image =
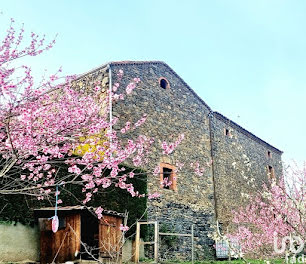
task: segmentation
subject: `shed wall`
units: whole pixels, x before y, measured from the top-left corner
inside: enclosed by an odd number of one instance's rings
[[[76,253],[80,252],[80,236],[81,228],[80,215],[78,214],[71,215],[65,216],[66,225],[64,229],[60,229],[54,234],[50,229],[52,228],[46,228],[46,231],[41,231],[40,238],[40,247],[41,263],[51,263],[53,260],[57,263],[62,263],[69,260],[74,260],[76,257]],[[51,221],[49,220],[48,224],[51,225]]]

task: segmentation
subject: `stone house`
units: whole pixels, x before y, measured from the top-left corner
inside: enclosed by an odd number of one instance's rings
[[[112,105],[112,117],[120,117],[118,127],[128,121],[136,121],[146,112],[147,120],[140,128],[139,133],[154,137],[155,141],[149,164],[145,169],[152,172],[156,166],[160,166],[160,175],[148,177],[148,193],[157,191],[163,195],[159,199],[147,202],[148,214],[148,220],[158,220],[160,224],[172,224],[176,232],[185,233],[190,231],[191,224],[195,224],[195,231],[196,257],[201,258],[208,254],[212,240],[207,236],[216,220],[226,225],[230,215],[230,210],[243,203],[244,195],[258,189],[270,177],[279,177],[282,172],[281,158],[282,152],[219,113],[214,111],[191,89],[189,85],[164,62],[156,61],[123,61],[119,62],[111,62],[79,76],[76,85],[91,88],[97,82],[101,83],[102,89],[106,90],[117,81],[117,74],[121,68],[124,73],[121,83],[120,89],[124,89],[133,78],[139,77],[141,81],[137,88],[123,100]],[[174,142],[181,133],[185,134],[185,139],[170,156],[163,156],[161,146],[162,141]],[[172,184],[168,187],[162,187],[160,183],[165,177],[170,178]],[[205,167],[203,173],[195,173],[196,162]],[[180,250],[189,251],[188,246],[183,243]],[[176,173],[179,164],[185,165]]]

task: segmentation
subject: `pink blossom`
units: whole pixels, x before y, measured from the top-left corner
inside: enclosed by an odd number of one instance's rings
[[[129,227],[125,225],[121,224],[120,225],[120,230],[124,232],[128,231],[129,229]]]
[[[128,84],[128,86],[126,88],[126,93],[129,94],[134,90],[136,86],[135,83],[131,82],[133,83]]]
[[[122,69],[120,69],[117,74],[119,80],[120,79],[122,78],[124,73]]]
[[[306,170],[300,170],[293,173],[290,177],[291,182],[288,186],[282,178],[278,182],[272,181],[267,185],[262,185],[262,191],[249,195],[248,203],[235,211],[233,211],[233,222],[237,228],[227,236],[239,240],[243,251],[247,253],[250,252],[258,254],[262,254],[268,247],[273,247],[274,239],[278,237],[279,244],[283,237],[293,235],[303,237],[306,235],[305,226],[305,217],[303,217],[305,205],[305,194]],[[271,253],[276,254],[276,252]]]
[[[140,82],[140,78],[135,78],[133,79],[136,84]]]
[[[191,163],[190,166],[193,167],[195,174],[199,176],[202,176],[205,170],[205,167],[200,167],[200,166],[199,162],[194,162],[196,163]]]
[[[155,192],[153,193],[148,195],[148,199],[150,200],[155,199],[160,197],[160,193]]]
[[[7,190],[13,190],[17,186],[31,190],[31,195],[36,195],[40,200],[53,193],[56,185],[61,185],[65,189],[65,183],[81,184],[81,189],[85,196],[82,203],[87,204],[99,190],[108,188],[113,185],[119,188],[126,189],[134,197],[143,197],[126,179],[135,177],[134,172],[128,172],[122,176],[122,164],[133,162],[133,166],[140,167],[149,162],[154,138],[139,134],[135,131],[145,123],[148,117],[145,113],[139,113],[139,119],[135,121],[120,120],[124,126],[117,130],[118,118],[109,119],[109,104],[118,100],[125,100],[127,95],[132,96],[140,80],[137,76],[133,79],[121,93],[117,93],[124,75],[121,69],[114,76],[114,85],[101,96],[101,81],[83,83],[83,79],[77,79],[77,76],[66,76],[60,83],[62,68],[39,81],[33,76],[31,67],[20,64],[19,59],[28,56],[34,57],[52,48],[55,43],[54,39],[47,43],[44,37],[40,37],[34,33],[29,36],[29,44],[23,41],[24,33],[22,28],[18,34],[12,23],[0,45],[0,156],[8,162],[18,157],[18,161],[2,180],[3,186],[7,186]],[[171,154],[184,138],[182,133],[174,142],[164,145],[166,154]],[[20,178],[13,177],[16,165],[22,169]],[[122,133],[131,132],[129,138],[121,139]],[[85,88],[90,88],[90,93],[84,93]],[[105,109],[105,113],[101,113],[101,108]],[[159,169],[155,173],[159,175]]]
[[[78,174],[82,173],[81,172],[80,168],[79,168],[75,165],[73,166],[68,168],[68,172]]]
[[[160,173],[160,167],[158,166],[156,166],[153,173],[154,176],[158,176]]]
[[[182,141],[184,138],[184,134],[181,134],[175,142],[176,143],[169,143],[168,145],[168,143],[164,141],[161,146],[163,150],[163,154],[168,155],[172,153],[178,146]]]
[[[116,92],[120,85],[118,84],[120,83],[115,83],[113,86],[113,92]]]
[[[101,207],[98,207],[95,211],[95,212],[97,215],[98,219],[101,219],[102,218],[102,214],[103,210]]]

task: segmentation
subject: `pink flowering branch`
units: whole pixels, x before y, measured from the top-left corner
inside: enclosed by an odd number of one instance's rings
[[[141,197],[145,194],[140,194],[128,180],[134,177],[134,172],[125,173],[125,168],[122,164],[131,164],[136,167],[142,167],[148,163],[151,147],[155,139],[145,135],[136,135],[123,142],[118,135],[134,130],[146,123],[147,115],[143,114],[141,118],[133,123],[128,121],[119,131],[115,128],[119,118],[115,118],[110,122],[108,118],[109,103],[123,100],[127,96],[132,96],[141,79],[135,77],[126,87],[123,92],[119,94],[120,83],[124,75],[122,70],[117,71],[117,80],[114,84],[111,91],[107,90],[105,96],[101,96],[102,91],[100,82],[94,83],[90,92],[83,93],[76,85],[77,81],[75,76],[68,76],[59,84],[61,69],[49,76],[44,76],[37,87],[30,67],[26,65],[18,65],[19,59],[26,56],[36,57],[54,46],[55,40],[45,44],[45,36],[41,37],[31,32],[29,44],[24,42],[24,32],[23,25],[18,34],[14,28],[13,20],[0,47],[0,154],[1,158],[0,175],[1,184],[0,189],[0,194],[15,194],[19,193],[35,196],[41,200],[54,195],[55,191],[55,186],[60,185],[64,188],[65,184],[74,184],[81,185],[84,196],[83,204],[87,204],[100,189],[106,189],[112,186],[126,190],[132,196]],[[184,138],[182,133],[174,143],[165,144],[164,154],[171,154]],[[98,207],[96,214],[101,217],[103,209]],[[157,197],[156,193],[149,197]]]
[[[51,48],[54,42],[44,45],[44,39],[32,32],[30,44],[21,49],[24,31],[23,26],[17,38],[12,22],[0,50],[0,95],[1,99],[0,114],[0,154],[2,158],[0,174],[3,184],[0,188],[0,194],[13,193],[26,193],[37,196],[42,199],[51,192],[51,188],[58,184],[69,183],[84,184],[85,199],[84,203],[88,202],[99,187],[106,188],[113,184],[121,188],[127,189],[132,195],[138,194],[131,185],[125,183],[127,178],[119,175],[119,165],[128,159],[132,159],[135,166],[139,166],[144,163],[145,158],[153,141],[149,138],[141,135],[134,139],[130,139],[127,144],[123,144],[117,137],[115,129],[111,134],[109,128],[115,125],[117,118],[110,123],[107,118],[108,106],[103,114],[99,114],[102,107],[108,104],[110,96],[113,101],[124,99],[124,95],[116,93],[119,83],[115,84],[112,92],[107,94],[106,98],[100,97],[101,87],[96,83],[91,93],[86,95],[71,87],[75,78],[68,76],[63,84],[56,84],[59,79],[58,74],[61,70],[40,82],[39,86],[35,87],[30,67],[23,65],[19,67],[9,65],[12,61],[16,65],[16,60],[25,56],[36,56]],[[62,163],[68,165],[67,174],[64,178],[56,177]],[[76,155],[72,152],[80,146],[89,145],[90,151]],[[90,136],[100,134],[105,133],[105,138],[112,138],[112,145],[107,140],[102,144],[98,144],[102,137],[95,138]],[[136,78],[127,87],[126,91],[129,95],[141,79]],[[145,116],[135,123],[134,128],[140,126],[145,122]],[[124,76],[121,69],[118,73],[119,80]],[[110,176],[105,175],[106,170],[110,171]],[[85,141],[79,140],[85,136]],[[19,180],[15,177],[19,174]]]
[[[305,167],[301,170],[296,170],[290,174],[290,178],[286,175],[291,182],[289,183],[282,179],[278,182],[272,181],[270,185],[264,185],[261,192],[250,196],[249,203],[244,207],[237,211],[233,211],[233,222],[237,228],[228,236],[239,240],[243,251],[246,253],[259,254],[267,254],[267,249],[270,256],[278,253],[273,248],[275,239],[278,238],[278,242],[277,246],[280,247],[280,243],[281,239],[287,236],[297,236],[305,241],[306,237],[306,222],[305,206],[306,194],[305,190],[306,184],[306,171]]]
[[[183,133],[181,134],[180,134],[178,138],[175,142],[171,143],[167,143],[166,141],[163,142],[161,146],[163,150],[163,154],[168,155],[170,154],[177,148],[184,138],[185,137]]]
[[[112,186],[126,190],[132,197],[141,197],[145,195],[137,191],[128,179],[135,178],[135,172],[126,172],[125,164],[139,168],[148,165],[154,139],[148,135],[137,134],[138,128],[145,124],[148,117],[144,112],[139,119],[133,122],[128,121],[118,130],[118,118],[109,119],[110,104],[124,99],[128,96],[133,96],[133,92],[142,80],[135,78],[124,88],[119,87],[125,73],[121,69],[117,73],[117,79],[111,90],[102,91],[100,81],[94,82],[90,90],[85,92],[78,85],[79,79],[75,76],[60,77],[61,69],[49,76],[45,76],[38,82],[34,79],[31,69],[28,65],[19,65],[19,59],[26,56],[35,57],[53,47],[55,40],[45,44],[45,37],[39,37],[36,33],[31,33],[29,43],[24,43],[24,32],[23,25],[18,34],[14,28],[13,20],[0,47],[0,182],[0,195],[11,194],[24,194],[34,196],[41,200],[48,198],[54,199],[56,186],[60,185],[64,190],[66,185],[73,184],[81,186],[84,197],[82,203],[86,205],[99,190],[104,190]],[[172,155],[185,138],[182,132],[173,143],[163,142],[161,148],[164,155]],[[103,208],[98,207],[95,212],[100,219],[103,215]],[[161,195],[156,192],[148,195],[148,199],[156,199]],[[176,173],[182,169],[185,165],[176,161]],[[134,135],[122,140],[122,134],[128,134]],[[164,185],[169,186],[172,182],[165,179]],[[58,198],[58,204],[65,202]],[[123,226],[122,231],[127,230],[127,226]],[[152,174],[151,170],[145,173]],[[203,171],[199,168],[199,174]]]

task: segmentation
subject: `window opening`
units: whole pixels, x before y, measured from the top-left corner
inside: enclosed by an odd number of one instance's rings
[[[163,171],[163,185],[165,189],[170,189],[170,187],[172,184],[172,169],[168,168],[165,168],[164,166]]]
[[[159,82],[161,88],[165,89],[169,88],[169,83],[165,78],[161,78]]]
[[[268,166],[268,171],[270,179],[275,178],[274,171],[274,170],[272,166]]]

